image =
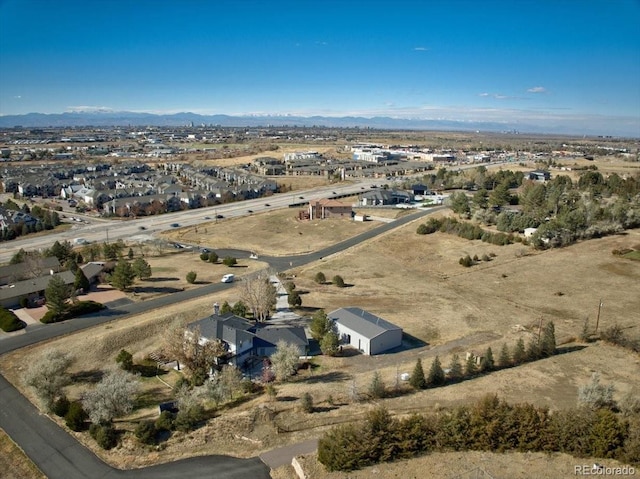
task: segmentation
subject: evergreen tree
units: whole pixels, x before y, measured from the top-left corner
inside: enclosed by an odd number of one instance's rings
[[[427,384],[430,386],[439,386],[445,384],[445,374],[443,370],[438,356],[436,356],[433,361],[427,378]]]
[[[336,332],[331,330],[326,333],[320,341],[320,348],[323,354],[330,356],[334,356],[338,353],[340,345],[339,344],[339,338]]]
[[[231,306],[228,301],[224,301],[220,309],[220,314],[225,314],[231,312],[232,312],[232,310]]]
[[[511,366],[511,359],[508,347],[506,343],[505,342],[502,346],[500,354],[498,361],[498,366],[501,368],[506,368]]]
[[[514,349],[513,356],[513,364],[516,365],[522,364],[526,358],[526,354],[524,342],[523,338],[519,338]]]
[[[540,359],[541,355],[541,347],[539,342],[537,338],[531,338],[527,347],[526,352],[526,361],[534,361]]]
[[[111,282],[113,286],[120,290],[124,290],[128,288],[133,284],[135,277],[133,269],[131,265],[128,261],[122,259],[118,261],[118,262],[111,276]]]
[[[463,368],[459,357],[456,353],[451,359],[449,375],[450,378],[455,381],[461,379],[463,375]]]
[[[549,322],[544,326],[541,342],[541,355],[544,357],[548,357],[554,355],[556,352],[556,348],[555,327],[553,322]]]
[[[320,309],[315,312],[312,318],[310,326],[311,336],[318,341],[319,341],[330,331],[334,329],[334,325],[332,321],[328,318],[324,310]]]
[[[81,290],[84,292],[88,291],[90,287],[90,283],[81,268],[78,268],[75,275],[74,284],[74,290]]]
[[[470,377],[472,377],[476,375],[478,371],[476,363],[476,359],[474,355],[473,354],[469,354],[469,356],[466,361],[465,368],[465,376]]]
[[[380,399],[384,397],[386,392],[386,388],[384,383],[379,372],[375,370],[371,383],[369,387],[369,393],[372,398]]]
[[[483,372],[487,372],[492,370],[495,368],[495,364],[491,347],[488,347],[486,351],[483,359],[481,365],[481,371]]]
[[[420,357],[417,361],[413,371],[410,377],[409,382],[414,389],[422,389],[426,388],[427,384],[422,364]]]
[[[61,316],[67,311],[68,307],[67,300],[70,298],[71,294],[70,288],[66,285],[63,279],[59,276],[53,276],[50,280],[45,291],[46,304],[48,309],[56,316]]]
[[[147,279],[151,277],[152,273],[151,267],[145,259],[141,258],[137,258],[133,263],[132,268],[135,275],[136,276],[141,279]]]
[[[247,317],[248,312],[248,308],[247,305],[242,301],[240,300],[235,303],[234,304],[231,311],[234,315],[242,317]]]

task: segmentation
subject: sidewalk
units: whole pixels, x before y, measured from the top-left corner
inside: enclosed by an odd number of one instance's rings
[[[260,454],[259,458],[268,466],[272,469],[285,465],[290,465],[294,457],[300,455],[312,453],[317,449],[318,439],[312,439],[301,442],[279,448]]]
[[[276,300],[276,311],[270,318],[269,322],[280,321],[288,321],[300,319],[300,316],[293,312],[289,307],[288,298],[288,294],[282,283],[278,277],[273,275],[268,279],[276,288],[277,299]]]

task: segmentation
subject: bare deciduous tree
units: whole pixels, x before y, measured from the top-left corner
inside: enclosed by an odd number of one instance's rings
[[[241,299],[251,310],[256,321],[263,322],[268,319],[271,309],[276,305],[276,290],[269,280],[269,273],[261,272],[255,276],[247,279],[243,281],[241,291]]]
[[[31,363],[26,372],[24,378],[25,383],[33,388],[40,401],[48,409],[50,410],[55,400],[61,393],[61,389],[70,382],[69,375],[65,373],[67,369],[73,361],[73,357],[68,353],[55,349],[48,349]]]
[[[224,343],[217,339],[210,340],[202,337],[200,329],[198,327],[190,329],[183,318],[178,318],[166,331],[164,339],[164,353],[168,358],[179,361],[180,367],[185,367],[191,375],[200,375],[203,379],[215,363],[217,358],[225,354],[225,350]]]
[[[118,417],[125,415],[132,411],[139,388],[137,377],[121,369],[115,369],[108,372],[101,381],[97,384],[96,388],[88,393],[83,400],[83,405],[88,414],[91,421],[96,424],[107,423]]]

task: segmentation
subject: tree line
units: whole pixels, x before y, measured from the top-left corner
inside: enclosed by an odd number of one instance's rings
[[[537,407],[528,403],[510,404],[494,395],[488,395],[471,405],[463,405],[448,411],[424,415],[416,414],[402,418],[393,418],[384,407],[379,407],[367,413],[364,423],[340,425],[326,432],[320,439],[318,445],[318,460],[330,471],[350,471],[378,463],[413,457],[431,452],[478,450],[482,451],[561,452],[577,457],[612,458],[635,465],[640,464],[640,422],[637,415],[628,419],[608,409],[581,407],[553,412],[544,407]]]

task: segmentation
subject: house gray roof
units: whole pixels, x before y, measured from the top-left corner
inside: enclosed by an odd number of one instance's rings
[[[0,288],[0,301],[25,296],[40,291],[44,291],[47,287],[49,282],[53,276],[58,276],[62,278],[67,285],[74,284],[75,276],[72,271],[66,271],[52,275],[47,274],[47,275],[32,279],[17,282],[7,286]]]
[[[228,313],[227,314],[219,315],[214,314],[189,324],[188,329],[193,330],[198,327],[200,328],[200,333],[203,338],[210,339],[219,339],[229,344],[238,345],[240,341],[251,340],[254,335],[250,331],[253,326],[252,323],[244,318]]]
[[[343,325],[348,328],[360,334],[369,339],[371,339],[387,331],[396,330],[402,330],[399,327],[379,317],[360,308],[354,307],[348,307],[336,310],[327,314],[328,318]]]
[[[255,336],[260,339],[274,345],[283,340],[288,343],[298,346],[308,346],[308,341],[303,327],[265,327],[257,330]]]
[[[90,262],[85,265],[81,266],[81,268],[86,278],[90,281],[97,276],[103,271],[104,267],[104,263],[94,262]]]
[[[54,256],[49,257],[45,257],[41,259],[31,267],[24,263],[12,264],[4,266],[0,266],[0,285],[23,280],[32,276],[40,274],[48,274],[52,270],[55,272],[59,271],[60,265],[58,259]],[[35,271],[36,267],[40,272]]]

